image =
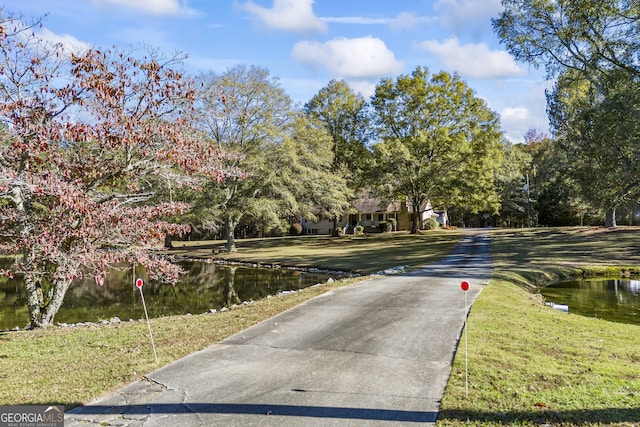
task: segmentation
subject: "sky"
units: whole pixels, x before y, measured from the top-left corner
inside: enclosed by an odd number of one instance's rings
[[[4,0],[4,10],[27,21],[44,17],[43,26],[38,29],[40,37],[65,44],[75,49],[116,47],[124,49],[151,47],[170,55],[176,52],[187,54],[183,70],[193,75],[209,72],[220,74],[237,65],[256,65],[267,69],[291,98],[300,105],[307,102],[333,79],[347,81],[353,90],[369,99],[380,80],[409,74],[419,66],[436,73],[442,70],[459,75],[491,109],[500,115],[502,127],[508,139],[515,143],[523,142],[525,132],[531,128],[548,134],[544,92],[552,86],[544,77],[544,72],[516,62],[505,50],[492,30],[491,19],[498,17],[502,9],[498,0],[58,0]]]

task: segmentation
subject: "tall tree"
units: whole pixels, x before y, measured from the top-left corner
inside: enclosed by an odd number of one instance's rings
[[[345,179],[331,170],[334,162],[333,140],[323,124],[310,118],[306,115],[298,114],[295,119],[287,137],[279,148],[279,162],[278,169],[282,190],[287,191],[292,197],[293,201],[282,208],[289,208],[292,215],[305,218],[310,221],[316,221],[323,218],[335,218],[349,211],[353,194]]]
[[[496,174],[496,187],[501,203],[500,212],[500,216],[506,226],[509,227],[519,225],[527,224],[527,212],[529,207],[529,203],[526,185],[526,175],[530,169],[531,163],[531,155],[523,149],[523,144],[512,144],[508,142],[505,145],[504,161]]]
[[[175,69],[181,57],[163,58],[151,51],[142,59],[123,52],[90,50],[75,54],[39,39],[32,31],[40,22],[27,25],[9,15],[2,15],[0,22],[0,116],[3,125],[0,135],[0,251],[20,255],[13,270],[3,272],[8,275],[21,274],[25,283],[30,327],[45,327],[51,325],[72,280],[87,275],[102,284],[107,270],[119,262],[144,264],[152,278],[168,282],[177,281],[180,269],[146,250],[161,242],[165,234],[184,233],[189,227],[167,222],[169,215],[185,212],[186,204],[153,200],[156,190],[148,184],[159,177],[177,184],[186,181],[190,173],[204,173],[212,179],[222,179],[217,150],[204,144],[182,116],[191,106],[194,95],[191,82]]]
[[[518,60],[538,67],[544,66],[551,77],[568,69],[582,73],[594,83],[612,70],[622,70],[633,75],[640,76],[640,68],[636,56],[640,46],[640,37],[638,17],[640,13],[640,4],[634,1],[620,0],[544,0],[538,1],[502,0],[504,9],[499,18],[492,21],[494,29],[509,52]]]
[[[622,204],[640,199],[640,78],[635,78],[626,73],[611,71],[609,75],[604,93],[597,89],[589,80],[575,78],[575,73],[566,73],[559,78],[549,103],[549,114],[557,135],[558,144],[566,153],[571,162],[567,170],[578,182],[586,199],[606,212],[605,225],[609,227],[616,227],[616,211]]]
[[[372,102],[378,118],[380,142],[374,146],[376,168],[383,193],[390,197],[403,197],[409,200],[413,207],[412,233],[418,233],[419,208],[430,199],[434,205],[455,204],[468,207],[471,211],[488,210],[495,213],[499,205],[494,183],[495,172],[499,166],[503,149],[498,116],[488,108],[458,76],[441,72],[430,77],[428,70],[419,67],[410,75],[401,75],[395,80],[383,79],[377,87]]]
[[[530,2],[515,0],[502,0],[504,10],[499,18],[493,21],[494,29],[511,54],[518,60],[529,63],[537,67],[544,66],[550,77],[562,75],[562,85],[566,87],[568,82],[587,82],[594,95],[591,105],[584,107],[592,114],[597,111],[590,107],[601,108],[600,103],[607,98],[610,112],[616,109],[611,103],[620,103],[621,96],[618,92],[620,80],[637,86],[640,76],[640,64],[637,60],[637,53],[640,48],[640,3],[623,0],[550,0]],[[588,144],[589,148],[582,151],[585,157],[589,151],[602,153],[633,150],[632,146],[636,137],[622,138],[623,131],[628,130],[628,124],[622,124],[613,131],[612,126],[617,126],[615,120],[605,126],[600,119],[600,129],[607,128],[620,137],[616,143],[617,148],[611,150],[607,138],[586,140],[587,135],[595,136],[600,130],[583,128],[578,141],[569,141],[567,132],[562,138],[573,146]],[[595,155],[590,163],[594,170],[591,174],[578,179],[583,188],[588,189],[592,181],[616,185],[605,173],[613,166],[619,174],[626,174],[622,167],[627,166],[627,162],[615,163],[603,158],[601,163]],[[628,197],[637,190],[629,188],[624,191],[614,190],[617,195],[604,197],[608,200],[606,226],[615,226],[615,208],[622,198]],[[559,113],[559,103],[566,99],[556,96],[553,115]],[[607,192],[612,188],[602,185],[599,192]],[[589,120],[582,120],[583,125],[587,125]],[[569,111],[574,107],[567,104]],[[634,111],[638,106],[630,106]]]
[[[351,188],[354,190],[364,186],[365,172],[370,165],[372,156],[368,146],[371,139],[373,130],[371,113],[368,104],[362,96],[354,92],[344,80],[332,80],[313,97],[304,107],[306,113],[314,119],[319,121],[325,125],[333,140],[333,171],[345,173]]]
[[[305,111],[310,117],[323,123],[332,138],[333,150],[333,155],[332,169],[335,175],[345,176],[348,186],[343,190],[350,194],[352,198],[366,185],[367,174],[372,164],[372,153],[368,146],[374,131],[370,107],[361,95],[355,93],[344,80],[331,80],[328,85],[320,90],[305,106]],[[333,209],[335,213],[333,217],[333,234],[337,235],[337,221],[347,210],[340,212]]]
[[[223,224],[227,241],[227,252],[235,251],[235,229],[243,218],[258,218],[262,222],[280,223],[277,207],[283,199],[277,194],[280,189],[278,181],[278,145],[282,143],[292,120],[292,103],[276,79],[270,76],[268,70],[259,67],[236,66],[219,75],[212,73],[199,76],[201,88],[198,94],[197,124],[206,133],[214,145],[233,155],[229,157],[227,167],[243,170],[243,176],[229,178],[222,182],[212,181],[198,204],[203,218],[216,219]]]

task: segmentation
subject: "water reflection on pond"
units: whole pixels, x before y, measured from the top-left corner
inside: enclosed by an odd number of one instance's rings
[[[557,283],[541,289],[541,293],[547,301],[569,306],[569,313],[598,318],[623,323],[640,325],[640,280],[615,278],[611,279],[600,279],[582,279]]]
[[[195,261],[179,263],[187,272],[175,286],[158,284],[146,280],[146,275],[138,272],[138,276],[145,279],[144,292],[145,300],[150,317],[192,313],[198,314],[244,302],[258,299],[284,291],[301,289],[319,283],[326,282],[331,276],[327,274],[313,273],[283,269],[270,269],[223,265]],[[113,271],[107,278],[103,286],[99,286],[91,279],[75,282],[69,288],[62,307],[55,318],[55,323],[69,323],[94,322],[115,317],[125,320],[143,318],[144,314],[139,291],[134,285],[133,271],[129,269],[124,271]],[[3,277],[0,280],[0,330],[27,326],[28,314],[23,284],[20,280]]]

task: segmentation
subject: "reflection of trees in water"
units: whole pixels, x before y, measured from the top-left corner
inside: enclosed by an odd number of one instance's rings
[[[638,282],[634,280],[622,279],[584,279],[555,284],[540,290],[547,301],[568,305],[571,313],[592,317],[596,317],[618,322],[638,324],[640,311],[640,294],[635,289]]]
[[[26,295],[24,288],[18,280],[2,276],[0,279],[0,329],[8,329],[16,326],[25,327],[28,323],[28,310],[26,304]]]
[[[55,322],[75,323],[88,321],[93,322],[118,316],[123,320],[144,318],[144,314],[139,291],[134,284],[136,276],[145,279],[143,290],[150,317],[166,315],[191,313],[196,314],[246,301],[255,300],[286,290],[296,290],[327,280],[327,276],[288,270],[251,268],[242,266],[224,266],[202,262],[184,262],[180,264],[186,272],[175,286],[150,282],[146,273],[140,266],[136,268],[135,275],[132,266],[123,265],[110,271],[102,287],[97,285],[93,278],[85,278],[74,282],[68,291],[61,309],[56,317]],[[11,280],[3,276],[0,280],[0,329],[24,326],[28,320],[23,283],[18,278]]]
[[[63,305],[69,307],[92,306],[100,306],[104,305],[130,303],[135,301],[135,293],[131,291],[135,289],[133,271],[131,267],[123,266],[111,268],[102,286],[97,285],[94,279],[89,277],[85,277],[75,280],[70,287],[65,298]]]
[[[241,302],[239,297],[235,289],[235,276],[237,268],[233,266],[225,269],[225,284],[223,296],[224,296],[224,305],[228,307],[234,304],[238,304]]]

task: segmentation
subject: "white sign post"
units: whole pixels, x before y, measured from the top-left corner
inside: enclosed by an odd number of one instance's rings
[[[467,315],[467,292],[469,288],[469,284],[466,280],[461,283],[461,288],[464,292],[464,321],[463,325],[465,333],[465,389],[467,399],[468,397],[469,391],[468,382],[469,384],[468,377],[468,338]]]
[[[143,306],[148,327],[150,337],[152,345],[155,361],[157,365],[158,361],[156,349],[149,320],[145,301],[143,291],[143,283],[144,285],[143,279],[137,278],[135,282],[135,286],[139,289],[141,296]]]

